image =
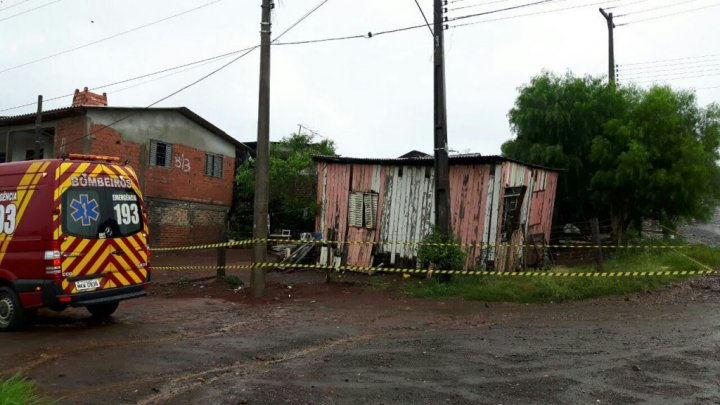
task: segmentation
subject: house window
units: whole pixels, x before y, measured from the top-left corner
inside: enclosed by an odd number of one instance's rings
[[[378,194],[374,193],[354,192],[350,194],[349,203],[349,225],[353,227],[373,229],[377,227]]]
[[[221,178],[223,177],[223,156],[218,154],[214,154],[206,153],[205,172],[206,176]]]
[[[170,168],[172,164],[172,144],[161,142],[162,141],[151,140],[150,149],[150,165],[155,166],[159,166],[163,167]]]

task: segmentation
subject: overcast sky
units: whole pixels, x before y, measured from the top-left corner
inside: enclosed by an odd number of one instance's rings
[[[498,155],[502,143],[512,137],[506,116],[517,95],[517,89],[543,70],[605,76],[607,72],[607,26],[597,7],[615,5],[616,24],[631,23],[615,30],[617,64],[625,64],[683,58],[692,58],[634,66],[636,77],[657,78],[680,88],[696,88],[700,105],[720,101],[720,2],[716,0],[594,0],[557,0],[530,7],[451,22],[452,25],[547,11],[551,12],[454,28],[446,31],[446,63],[449,146],[456,151]],[[76,88],[99,86],[248,47],[259,43],[260,0],[1,0],[0,7],[0,110],[34,102],[40,93],[47,99],[71,93]],[[433,122],[433,81],[432,38],[427,27],[365,39],[272,47],[271,106],[271,140],[277,140],[297,130],[300,123],[335,141],[340,155],[364,157],[396,157],[414,148],[432,154]],[[239,140],[248,141],[256,139],[259,51],[255,51],[205,80],[157,105],[188,107]],[[414,0],[330,0],[280,40],[285,42],[362,34],[416,25],[424,22]],[[232,59],[226,59],[175,71],[106,88],[111,106],[146,106],[196,80]],[[273,21],[274,37],[318,4],[321,0],[277,0]],[[456,0],[447,7],[467,7],[448,12],[451,18],[537,1],[533,0]],[[109,39],[102,39],[205,5],[197,10]],[[70,105],[72,96],[45,103],[46,110]],[[418,0],[428,18],[432,19],[432,0]],[[35,112],[34,106],[0,112],[7,115]],[[95,44],[23,66],[30,62],[101,40]]]

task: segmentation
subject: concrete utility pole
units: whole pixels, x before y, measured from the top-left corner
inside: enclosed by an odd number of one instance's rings
[[[449,185],[447,126],[445,78],[444,55],[444,29],[442,0],[434,0],[434,130],[434,144],[435,194],[435,222],[438,229],[445,237],[451,235]]]
[[[253,262],[262,264],[267,261],[269,174],[270,80],[271,18],[271,11],[274,7],[272,0],[262,0],[261,42],[258,121],[258,129],[255,167],[256,173],[253,237],[259,241],[254,244],[253,257]],[[265,267],[252,268],[251,282],[254,297],[262,297],[265,293]]]
[[[613,21],[613,13],[608,13],[602,8],[598,9],[607,22],[609,38],[609,62],[608,77],[610,85],[615,85],[616,79],[615,71],[616,71],[614,52],[614,28],[616,27]]]
[[[35,129],[34,134],[35,132],[34,152],[33,159],[40,159],[40,146],[42,141],[41,136],[41,130],[43,103],[43,96],[38,94],[37,111],[35,125]]]

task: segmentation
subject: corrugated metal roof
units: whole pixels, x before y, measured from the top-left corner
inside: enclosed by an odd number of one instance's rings
[[[434,161],[434,157],[396,158],[358,158],[338,156],[332,156],[314,155],[313,160],[317,162],[356,164],[374,164],[416,166],[426,166],[433,165]],[[483,155],[476,153],[472,154],[467,154],[451,155],[448,162],[455,165],[470,164],[496,164],[504,162],[513,162],[530,167],[553,171],[562,171],[562,169],[556,169],[538,165],[526,163],[521,161],[505,157],[494,155]]]

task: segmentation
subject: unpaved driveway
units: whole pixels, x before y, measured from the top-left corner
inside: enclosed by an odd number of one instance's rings
[[[720,403],[720,280],[713,278],[660,293],[551,305],[490,304],[452,300],[408,299],[347,284],[323,285],[321,273],[274,275],[271,279],[292,282],[292,287],[273,282],[268,298],[257,302],[218,283],[161,284],[146,298],[125,302],[111,322],[93,325],[81,309],[41,316],[37,325],[25,332],[0,334],[0,362],[5,373],[20,372],[36,381],[44,394],[64,404],[154,403],[191,404],[364,403]]]

